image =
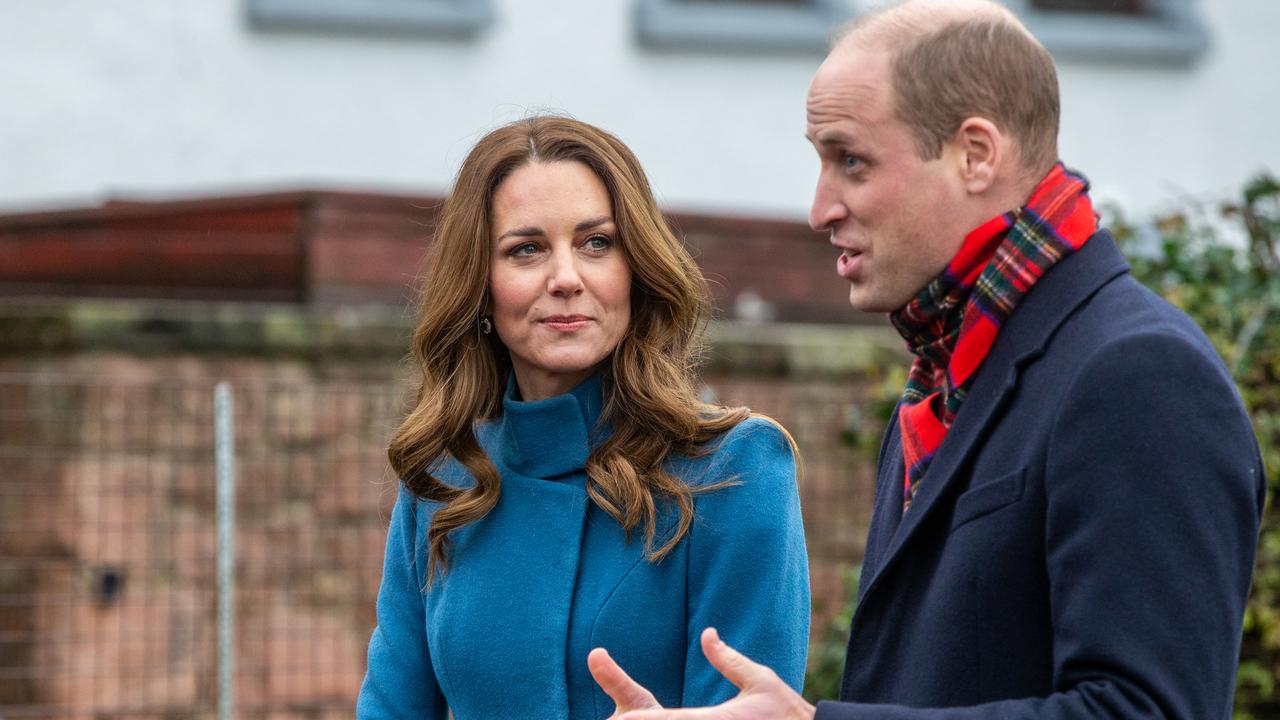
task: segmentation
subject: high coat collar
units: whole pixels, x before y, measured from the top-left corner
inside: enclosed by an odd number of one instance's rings
[[[550,479],[580,471],[584,468],[591,449],[603,439],[604,429],[598,426],[603,404],[602,380],[598,372],[566,393],[537,401],[518,400],[518,390],[512,373],[503,398],[503,415],[499,421],[499,460],[508,468],[526,477]]]
[[[881,462],[875,524],[882,536],[868,542],[881,548],[868,583],[864,583],[861,596],[870,596],[879,580],[902,553],[902,549],[937,505],[992,421],[1017,383],[1020,370],[1040,355],[1061,324],[1104,285],[1130,268],[1108,231],[1100,230],[1080,249],[1053,266],[1030,290],[1005,323],[982,365],[976,372],[972,388],[922,480],[910,510],[903,516],[900,490],[903,469],[896,417],[886,447],[896,448],[896,453]],[[892,481],[886,485],[886,471]]]

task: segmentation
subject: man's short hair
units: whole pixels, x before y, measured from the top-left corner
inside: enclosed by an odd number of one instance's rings
[[[854,21],[836,36],[836,43],[853,42],[887,49],[891,56],[891,79],[896,114],[913,132],[921,158],[935,159],[966,118],[984,117],[1016,140],[1023,168],[1038,177],[1058,159],[1057,142],[1060,108],[1057,74],[1050,54],[1008,10],[990,3],[989,12],[977,12],[966,15],[929,13],[929,3],[915,3],[915,7],[894,6]]]

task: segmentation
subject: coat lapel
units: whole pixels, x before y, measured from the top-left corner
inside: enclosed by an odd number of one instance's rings
[[[896,407],[889,419],[887,427],[895,430],[886,433],[881,445],[877,466],[876,490],[870,529],[865,548],[859,592],[859,600],[864,595],[882,562],[882,558],[892,539],[902,516],[902,490],[905,468],[900,436],[896,431],[898,420],[898,410]]]
[[[1058,327],[1102,286],[1129,269],[1108,231],[1099,231],[1079,251],[1062,260],[1045,274],[1010,316],[975,377],[973,387],[920,483],[911,508],[896,525],[884,550],[874,559],[870,581],[863,584],[862,598],[867,598],[922,525],[946,502],[970,455],[979,447],[986,432],[1001,417],[1001,409],[1017,383],[1020,369],[1040,355]],[[873,526],[884,526],[884,520],[893,518],[887,503],[896,503],[900,514],[903,464],[900,458],[885,457],[880,460],[880,469],[896,469],[897,477],[879,478],[880,488]],[[892,436],[884,447],[901,449],[901,442]],[[900,432],[896,423],[888,430],[895,436]]]

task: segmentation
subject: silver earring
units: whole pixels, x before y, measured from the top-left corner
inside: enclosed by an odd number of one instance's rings
[[[490,335],[493,330],[492,321],[486,316],[482,316],[479,320],[479,328],[483,335]]]

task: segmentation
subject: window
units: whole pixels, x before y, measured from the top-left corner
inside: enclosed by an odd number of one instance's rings
[[[843,0],[636,0],[637,32],[641,43],[650,47],[684,49],[799,51],[820,54],[826,52],[830,30],[852,16]]]
[[[1032,0],[1031,7],[1037,10],[1081,12],[1110,13],[1137,15],[1146,14],[1150,9],[1152,4],[1147,0]]]
[[[1029,28],[1057,58],[1164,64],[1189,64],[1202,55],[1209,45],[1208,32],[1196,8],[1197,0],[1007,0],[1007,5],[1021,16]]]
[[[425,33],[455,35],[472,35],[493,22],[489,0],[246,0],[249,21],[259,27],[308,28],[363,32]]]

